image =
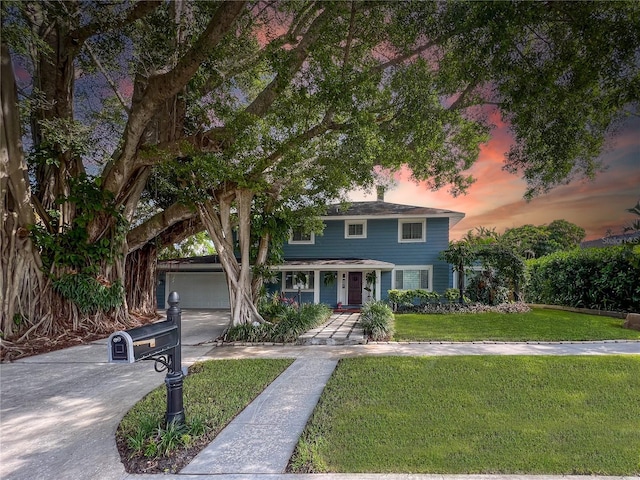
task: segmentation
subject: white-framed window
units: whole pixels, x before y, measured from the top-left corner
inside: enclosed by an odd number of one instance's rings
[[[283,291],[298,291],[299,285],[301,291],[314,291],[315,279],[314,271],[285,271],[283,274],[283,285],[282,287]]]
[[[309,244],[307,245],[315,244],[315,234],[312,232],[305,232],[301,230],[295,229],[291,231],[288,243],[291,244]]]
[[[398,243],[425,242],[426,240],[426,219],[402,219],[398,221]]]
[[[357,221],[345,221],[345,238],[350,239],[358,239],[367,238],[367,224],[366,220],[361,220]]]
[[[409,290],[422,289],[431,291],[432,287],[433,265],[421,265],[419,266],[405,266],[394,268],[393,277],[393,288],[400,290]]]
[[[478,265],[469,267],[465,267],[464,278],[464,289],[468,286],[470,281],[481,272],[483,271],[483,267]],[[455,271],[453,273],[453,288],[458,288],[458,278],[459,272]]]

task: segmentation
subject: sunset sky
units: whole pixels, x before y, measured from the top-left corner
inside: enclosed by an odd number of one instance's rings
[[[445,189],[435,192],[410,180],[408,172],[401,172],[396,178],[398,186],[386,192],[385,200],[389,202],[448,209],[462,212],[467,215],[451,230],[451,239],[458,239],[468,231],[479,226],[494,228],[500,233],[509,228],[529,224],[540,225],[549,223],[556,219],[564,219],[580,226],[586,230],[586,240],[602,238],[609,228],[614,233],[618,233],[635,218],[625,210],[633,207],[640,198],[640,119],[636,117],[625,121],[617,135],[610,137],[601,157],[607,167],[606,171],[599,173],[594,181],[575,180],[568,185],[557,187],[547,194],[535,198],[528,203],[523,198],[526,188],[525,182],[520,178],[502,170],[504,155],[512,141],[508,127],[495,118],[491,120],[497,125],[489,142],[482,146],[478,162],[468,171],[478,180],[469,189],[467,194],[454,198]],[[375,193],[354,192],[349,196],[352,201],[375,200]]]

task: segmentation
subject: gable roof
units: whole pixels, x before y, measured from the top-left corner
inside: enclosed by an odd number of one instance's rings
[[[325,220],[340,218],[340,219],[388,218],[414,218],[418,217],[427,218],[449,218],[449,227],[451,227],[464,218],[465,214],[461,212],[435,208],[392,203],[377,200],[377,201],[351,202],[347,204],[336,204],[328,206],[327,214],[321,218]]]

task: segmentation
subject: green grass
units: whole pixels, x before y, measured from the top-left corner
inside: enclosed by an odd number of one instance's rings
[[[396,314],[394,341],[480,341],[485,340],[508,341],[575,341],[625,339],[640,340],[640,332],[623,328],[624,320],[609,317],[546,309],[534,309],[530,312],[506,314],[494,313],[462,314]]]
[[[459,474],[463,473],[636,475],[640,473],[640,358],[633,356],[548,357],[541,356],[465,356],[461,357],[366,357],[341,360],[302,436],[290,465],[292,472],[397,472]]]
[[[207,444],[246,406],[256,397],[283,371],[292,363],[293,359],[245,359],[241,360],[213,360],[194,364],[190,367],[188,376],[184,379],[183,390],[183,397],[186,419],[186,427],[178,429],[163,427],[166,408],[166,387],[162,385],[151,392],[133,407],[123,418],[116,433],[116,438],[121,456],[129,460],[135,458],[182,457],[179,451]],[[182,465],[175,461],[170,463],[176,470]]]

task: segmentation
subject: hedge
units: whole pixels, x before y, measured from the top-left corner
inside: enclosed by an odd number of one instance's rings
[[[526,302],[615,311],[640,311],[640,254],[624,247],[579,249],[560,252],[527,261],[527,277]]]

